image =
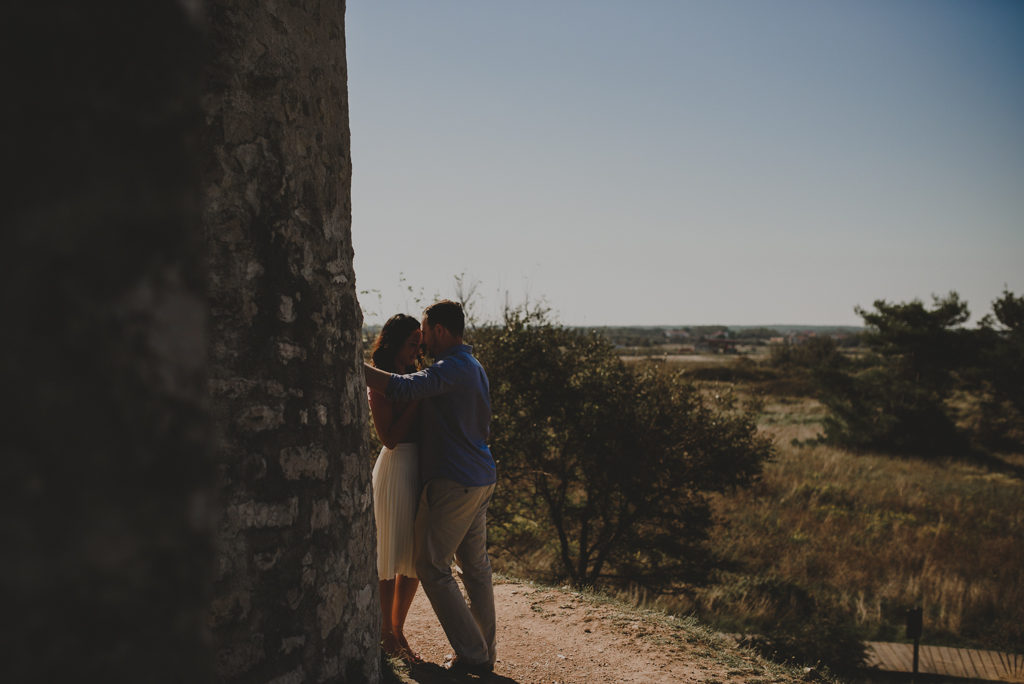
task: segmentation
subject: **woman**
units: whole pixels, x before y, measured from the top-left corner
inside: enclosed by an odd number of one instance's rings
[[[399,404],[372,390],[368,390],[370,407],[375,430],[383,445],[374,468],[372,477],[378,544],[377,558],[382,614],[382,648],[390,655],[414,662],[423,662],[411,649],[403,633],[404,623],[419,583],[414,566],[413,549],[415,515],[420,492],[418,466],[418,402]],[[404,314],[396,314],[385,323],[372,349],[372,366],[394,373],[415,372],[420,351],[421,333],[417,319]]]

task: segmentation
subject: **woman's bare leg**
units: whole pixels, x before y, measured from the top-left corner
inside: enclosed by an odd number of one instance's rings
[[[413,652],[404,634],[404,624],[419,585],[418,579],[405,576],[396,575],[392,618],[391,622],[395,638],[401,646],[408,654],[410,659],[418,662],[419,656]]]
[[[393,620],[394,606],[398,576],[394,579],[386,580],[380,580],[379,592],[380,596],[382,618],[381,625],[381,644],[384,651],[390,655],[397,655],[401,648],[401,644],[396,638]]]

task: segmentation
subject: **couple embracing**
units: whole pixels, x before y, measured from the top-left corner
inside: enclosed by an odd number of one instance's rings
[[[495,464],[487,443],[491,411],[487,375],[463,340],[465,321],[462,305],[445,299],[426,308],[421,322],[404,314],[394,315],[383,327],[372,351],[373,364],[365,366],[371,412],[376,430],[384,445],[373,470],[374,506],[378,538],[378,559],[382,612],[382,646],[387,652],[415,663],[421,661],[411,649],[403,633],[404,621],[420,582],[455,653],[448,668],[480,675],[492,671],[495,661],[495,614],[490,562],[486,550],[486,512],[496,481]],[[457,563],[469,600],[468,606],[451,571],[453,558]],[[416,371],[416,363],[421,347],[435,360],[429,367]]]

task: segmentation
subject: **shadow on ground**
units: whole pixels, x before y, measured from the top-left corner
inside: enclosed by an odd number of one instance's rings
[[[946,675],[925,674],[919,673],[915,675],[911,673],[883,671],[872,669],[865,669],[851,675],[848,681],[852,684],[993,684],[993,680],[988,680],[954,677]]]
[[[517,680],[495,673],[484,676],[480,676],[464,674],[454,674],[434,663],[424,663],[416,665],[400,665],[382,658],[383,684],[406,684],[411,681],[420,684],[457,684],[461,683],[494,684],[520,684]]]

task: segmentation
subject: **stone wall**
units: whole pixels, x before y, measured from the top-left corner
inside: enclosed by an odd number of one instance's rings
[[[221,681],[300,682],[377,680],[380,676],[377,645],[379,624],[369,463],[365,452],[366,401],[361,366],[361,313],[357,304],[352,266],[349,136],[343,2],[219,0],[208,7],[214,59],[207,72],[203,104],[206,120],[204,139],[205,226],[209,263],[211,317],[210,388],[217,430],[216,462],[223,507],[211,623],[216,645],[216,670]]]
[[[212,661],[207,628],[212,572],[212,469],[206,401],[204,268],[194,141],[201,122],[198,89],[202,39],[197,20],[173,0],[42,3],[17,0],[4,4],[0,50],[5,75],[0,138],[5,175],[0,213],[0,384],[4,405],[0,428],[0,682],[212,682]]]
[[[8,79],[0,115],[0,143],[7,172],[0,212],[0,377],[5,409],[0,426],[0,627],[2,682],[359,682],[379,680],[378,615],[369,465],[364,451],[365,399],[350,234],[350,174],[343,2],[208,0],[107,0],[97,3],[16,0],[4,5],[0,53]]]

